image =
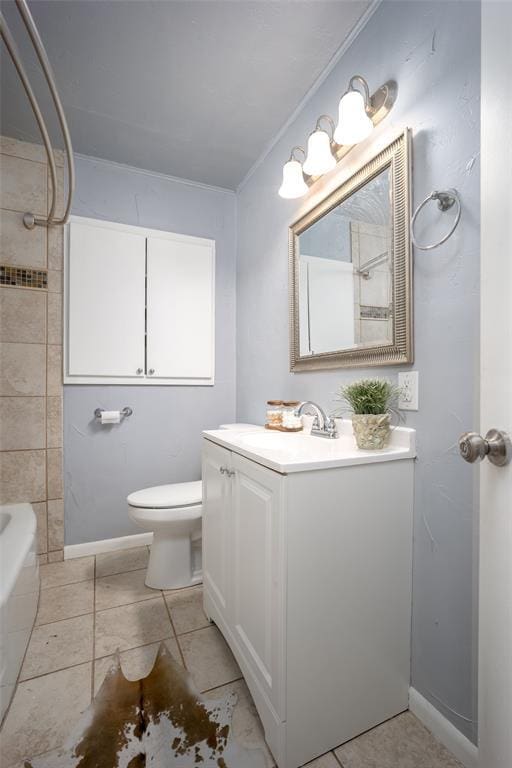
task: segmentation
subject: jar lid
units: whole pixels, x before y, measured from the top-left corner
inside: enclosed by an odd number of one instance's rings
[[[282,405],[289,407],[295,407],[299,405],[300,405],[300,401],[283,401]]]
[[[277,406],[282,405],[284,404],[282,400],[268,400],[267,403],[267,405],[272,405]]]

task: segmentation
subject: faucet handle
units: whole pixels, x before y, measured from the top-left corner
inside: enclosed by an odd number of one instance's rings
[[[326,422],[325,427],[325,431],[332,437],[337,437],[337,426],[334,417],[330,416],[329,416]]]

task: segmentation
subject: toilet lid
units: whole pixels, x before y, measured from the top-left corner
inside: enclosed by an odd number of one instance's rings
[[[188,506],[198,504],[202,502],[202,480],[197,481],[156,486],[140,490],[133,493],[127,497],[127,501],[130,506],[144,508],[174,508]]]

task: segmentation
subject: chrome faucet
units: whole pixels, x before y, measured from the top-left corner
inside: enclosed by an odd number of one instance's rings
[[[333,417],[328,417],[322,407],[312,401],[303,401],[294,413],[298,416],[301,416],[307,406],[314,408],[316,412],[311,431],[311,434],[316,436],[333,439],[338,437],[336,423]]]

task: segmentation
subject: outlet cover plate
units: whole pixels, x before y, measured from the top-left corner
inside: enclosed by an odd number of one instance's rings
[[[418,371],[409,371],[407,372],[398,373],[398,385],[401,391],[399,398],[398,406],[400,410],[418,411],[418,395],[419,375]]]

